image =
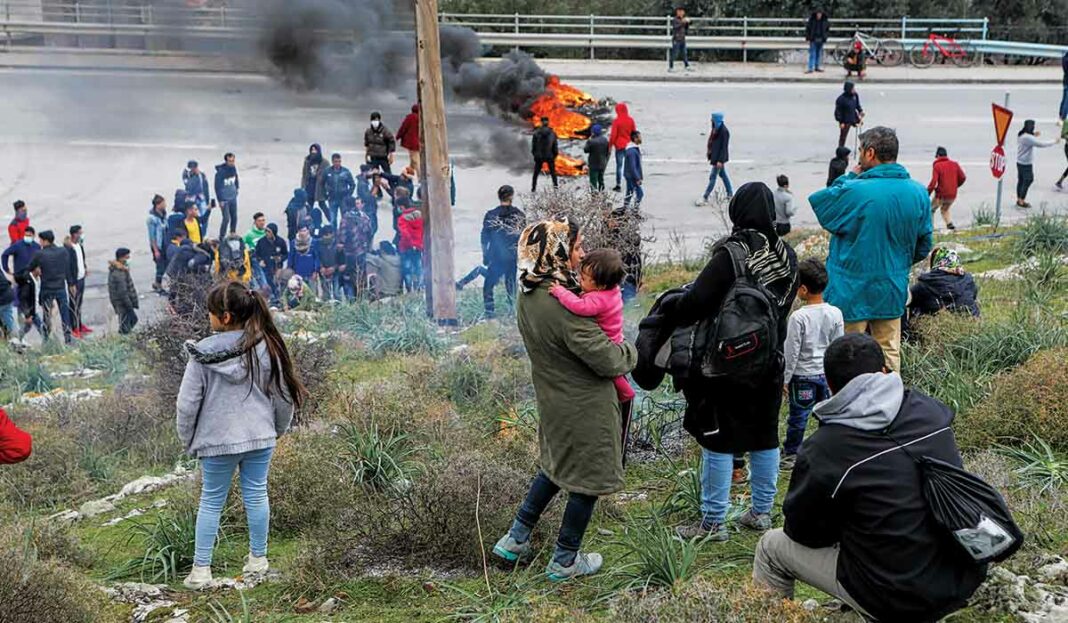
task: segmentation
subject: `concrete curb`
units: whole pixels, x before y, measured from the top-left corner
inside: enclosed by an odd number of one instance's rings
[[[764,76],[719,76],[676,78],[665,76],[622,76],[569,74],[561,71],[558,76],[563,80],[574,82],[617,82],[624,81],[658,83],[677,83],[682,84],[705,83],[753,83],[830,84],[841,85],[846,78],[815,78]],[[1061,85],[1061,79],[966,78],[947,80],[943,78],[888,78],[884,79],[868,78],[862,80],[854,80],[858,85],[871,84],[1050,84]]]

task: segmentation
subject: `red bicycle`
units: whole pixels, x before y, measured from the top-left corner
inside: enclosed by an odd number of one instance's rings
[[[917,68],[929,68],[940,56],[943,63],[947,60],[958,66],[965,67],[972,65],[976,57],[964,46],[948,35],[941,35],[931,32],[923,44],[910,49],[910,63]]]

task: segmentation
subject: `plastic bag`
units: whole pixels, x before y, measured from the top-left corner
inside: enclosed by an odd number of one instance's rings
[[[1002,561],[1013,555],[1023,544],[1024,535],[1014,520],[1002,496],[986,482],[965,470],[935,458],[924,456],[918,462],[923,478],[923,494],[936,522],[946,529],[952,539],[968,557],[977,564]]]

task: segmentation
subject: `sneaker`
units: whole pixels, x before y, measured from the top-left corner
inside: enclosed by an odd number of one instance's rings
[[[1058,180],[1054,185],[1057,190],[1063,190],[1062,180]]]
[[[947,229],[951,231],[956,230],[956,228],[955,224],[951,223],[947,224]]]
[[[585,553],[579,552],[571,566],[565,567],[556,562],[555,560],[550,562],[546,569],[546,574],[549,580],[553,582],[558,582],[593,574],[600,570],[603,564],[603,557],[597,553]]]
[[[79,332],[84,335],[85,335],[93,333],[93,330],[83,324],[79,328]]]
[[[691,66],[686,66],[684,71],[691,72],[695,71],[695,69]]]
[[[742,484],[746,482],[748,478],[747,472],[745,468],[737,468],[732,471],[732,484]]]
[[[492,551],[497,557],[510,564],[521,563],[529,563],[533,558],[532,548],[529,540],[523,543],[518,543],[508,532],[498,540]]]
[[[729,534],[725,526],[721,524],[713,522],[707,522],[703,520],[699,520],[689,524],[681,525],[676,528],[676,535],[686,541],[692,540],[696,538],[702,541],[724,542],[729,539]]]
[[[621,192],[622,190],[621,186],[617,184],[617,185],[612,188],[612,191],[615,192]]]
[[[72,329],[71,332],[71,336],[77,339],[82,339],[82,334],[80,330],[78,329]]]
[[[212,574],[210,566],[194,566],[190,573],[182,583],[187,589],[194,590],[199,590],[213,581]]]
[[[780,471],[790,471],[794,468],[796,460],[796,454],[788,454],[782,456],[779,467]]]
[[[708,206],[709,204],[707,197],[694,201],[694,205],[698,207]]]
[[[822,73],[826,70],[822,69],[824,68],[818,67],[814,70],[819,73]]]
[[[253,574],[265,574],[269,569],[269,562],[267,556],[256,556],[250,553],[246,558],[246,562],[242,569],[243,575],[247,576]]]
[[[671,67],[670,66],[667,70],[668,73],[674,73],[674,69]]]
[[[804,73],[806,74],[810,74],[814,72],[815,71],[811,69],[807,69]]]
[[[771,529],[772,525],[770,514],[764,513],[756,513],[751,508],[737,519],[737,523],[742,526],[751,530],[763,532]]]

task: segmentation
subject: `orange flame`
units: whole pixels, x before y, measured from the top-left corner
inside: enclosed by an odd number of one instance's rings
[[[558,154],[555,160],[555,168],[558,175],[571,177],[583,175],[588,173],[585,162],[581,159],[573,158],[563,154]],[[544,173],[548,173],[548,165],[543,163],[542,170]]]
[[[546,87],[549,91],[553,93],[556,99],[562,102],[565,106],[572,107],[576,107],[594,103],[595,101],[591,95],[567,84],[561,83],[559,77],[555,75],[550,75],[547,80]]]
[[[573,139],[584,138],[592,123],[589,117],[570,109],[595,102],[591,95],[560,81],[559,76],[551,75],[546,80],[546,91],[531,104],[531,123],[536,126],[540,124],[540,119],[545,116],[558,138],[565,139]],[[577,176],[586,173],[584,160],[559,154],[555,162],[556,173],[565,176]],[[542,169],[547,171],[547,164]]]

